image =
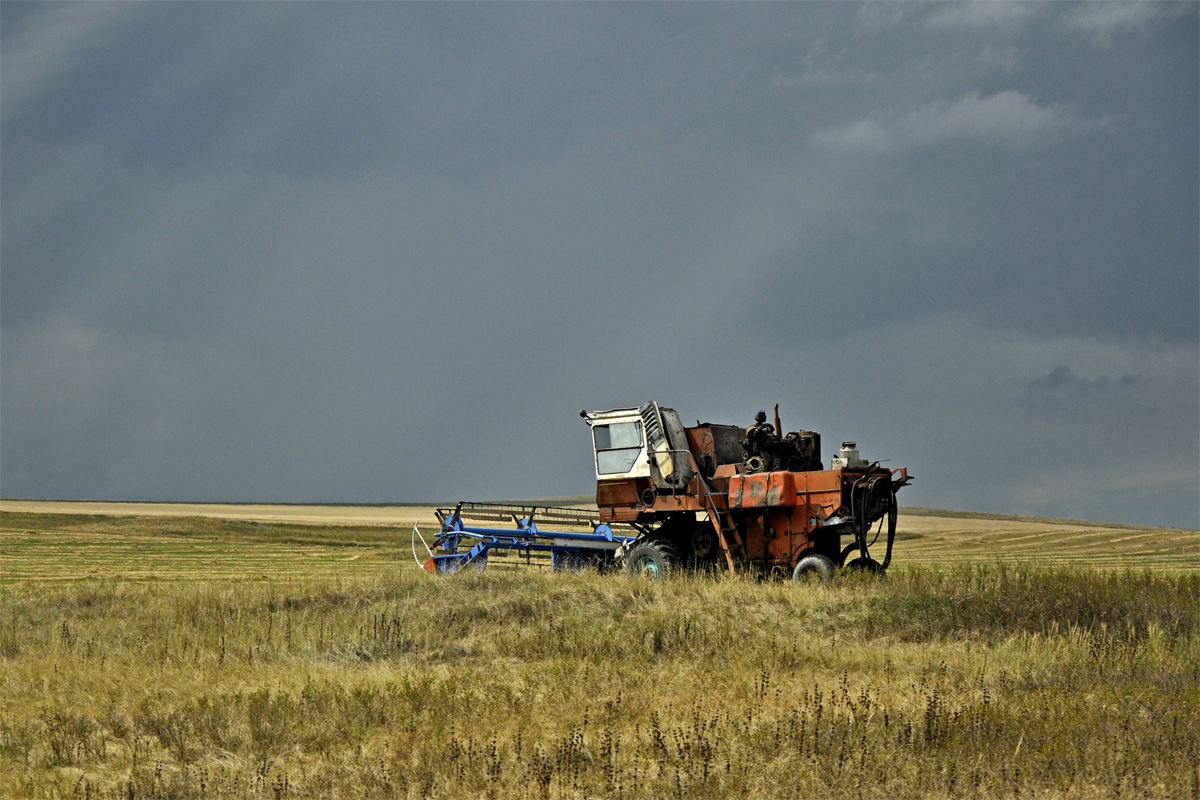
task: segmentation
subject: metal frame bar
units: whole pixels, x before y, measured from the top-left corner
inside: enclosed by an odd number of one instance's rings
[[[618,548],[635,540],[638,535],[615,535],[609,524],[597,521],[598,515],[583,510],[545,506],[530,506],[463,502],[454,507],[436,509],[441,528],[431,548],[426,544],[430,557],[421,567],[435,573],[451,573],[459,571],[482,557],[484,561],[491,551],[515,551],[519,554],[546,553],[567,557],[584,555],[610,557]],[[540,509],[544,524],[586,526],[592,529],[590,533],[555,530],[540,530],[535,519]],[[513,520],[517,529],[470,525],[464,523],[464,517],[486,521]],[[472,542],[469,548],[461,550],[464,540]]]

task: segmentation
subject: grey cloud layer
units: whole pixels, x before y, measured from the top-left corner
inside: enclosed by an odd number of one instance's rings
[[[121,4],[5,4],[2,29],[2,424],[2,494],[160,499],[367,501],[574,494],[589,491],[587,442],[574,411],[660,399],[690,418],[737,421],[778,400],[792,424],[859,441],[921,474],[909,503],[1127,519],[1197,525],[1198,145],[1196,9],[1193,5],[846,4],[746,5]],[[1111,467],[1097,429],[1120,425],[1131,453]],[[985,466],[993,480],[966,482],[949,452]],[[1092,480],[1125,486],[1116,495],[1094,492],[1083,476],[1094,461]],[[1044,456],[1051,449],[1076,465],[1066,471]]]
[[[1107,118],[1088,118],[1060,105],[1040,106],[1029,97],[1015,90],[1007,90],[985,98],[974,90],[953,101],[938,100],[911,111],[896,119],[868,117],[837,128],[818,130],[812,134],[812,141],[819,147],[869,154],[882,154],[900,150],[922,149],[963,141],[998,144],[1015,148],[1033,147],[1063,138],[1099,131],[1112,121]]]

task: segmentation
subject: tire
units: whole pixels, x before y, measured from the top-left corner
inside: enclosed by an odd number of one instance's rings
[[[861,572],[882,577],[886,574],[882,565],[874,559],[869,557],[859,557],[847,563],[844,567],[853,572]]]
[[[692,530],[688,542],[690,560],[696,565],[700,565],[715,561],[719,550],[719,546],[715,532],[709,523],[697,526]]]
[[[456,563],[449,561],[443,561],[437,562],[439,572],[444,574],[449,573],[472,572],[481,573],[485,570],[488,558],[488,554],[485,552],[466,562]]]
[[[822,585],[827,584],[834,578],[835,568],[833,561],[825,555],[813,554],[800,559],[793,570],[792,580],[796,583],[818,583]]]
[[[556,551],[551,553],[551,571],[557,572],[569,570],[575,572],[579,572],[578,558],[576,554]]]
[[[626,570],[630,575],[653,581],[663,580],[672,570],[679,560],[675,548],[662,539],[652,538],[636,543],[631,549],[626,557]]]
[[[605,561],[603,556],[597,553],[577,552],[556,552],[551,555],[551,571],[570,571],[577,574],[587,569],[595,569],[600,572],[604,571]]]

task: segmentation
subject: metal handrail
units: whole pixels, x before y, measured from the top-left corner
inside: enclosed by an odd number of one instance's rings
[[[416,554],[415,543],[418,537],[429,554],[430,559],[435,556],[419,531],[418,527],[420,519],[414,523],[413,530],[414,535],[411,540],[412,552],[415,561],[419,567],[424,567]]]
[[[495,503],[473,503],[463,502],[452,508],[447,507],[437,509],[438,520],[444,524],[452,517],[491,521],[512,521],[516,523],[527,520],[545,524],[572,525],[595,527],[600,521],[599,511],[566,507]]]

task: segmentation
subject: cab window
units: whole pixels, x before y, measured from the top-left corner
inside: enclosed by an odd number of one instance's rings
[[[627,473],[632,469],[641,451],[642,439],[640,422],[625,422],[603,425],[596,425],[592,428],[595,442],[597,473],[601,475]]]

